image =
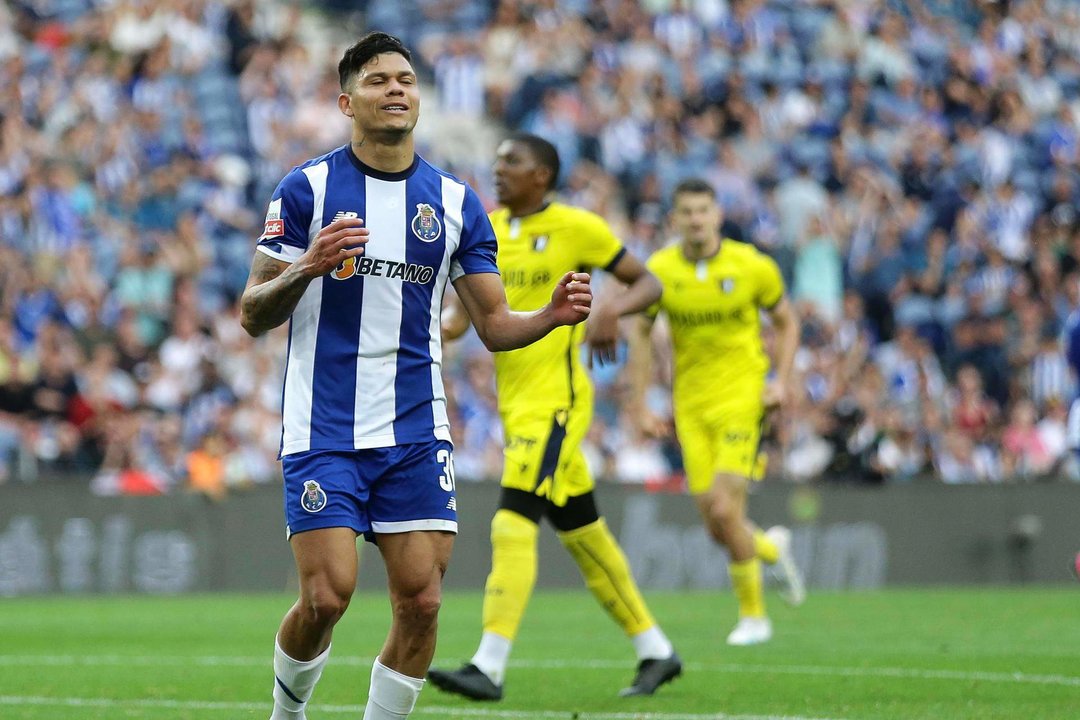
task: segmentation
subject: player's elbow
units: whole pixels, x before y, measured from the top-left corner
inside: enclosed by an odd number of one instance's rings
[[[771,320],[773,324],[780,332],[797,333],[800,328],[800,323],[798,315],[786,300],[782,300],[773,313],[771,313]]]
[[[488,351],[494,353],[513,349],[500,340],[498,336],[485,332],[481,332],[479,327],[477,327],[477,333],[485,347]]]
[[[499,324],[497,318],[491,315],[482,315],[480,316],[471,318],[471,324],[486,349],[490,352],[500,352],[509,348],[504,347],[503,336],[499,329]]]
[[[493,353],[509,351],[517,349],[523,346],[523,342],[516,342],[512,336],[493,328],[489,325],[482,330],[480,325],[475,325],[477,333],[487,350]]]
[[[240,325],[249,336],[253,337],[259,337],[265,331],[254,323],[251,319],[249,315],[242,310],[241,312]]]
[[[658,278],[649,271],[643,277],[641,282],[645,288],[645,295],[649,306],[653,305],[661,299],[663,288]]]
[[[247,298],[243,298],[241,302],[240,317],[240,325],[248,335],[254,338],[265,334],[267,328],[256,320],[253,316],[252,310],[247,302]]]
[[[248,335],[254,338],[258,337],[263,334],[263,330],[252,323],[249,318],[242,314],[240,322],[241,326]]]
[[[241,325],[250,337],[257,338],[265,334],[266,330],[254,325],[241,322]]]

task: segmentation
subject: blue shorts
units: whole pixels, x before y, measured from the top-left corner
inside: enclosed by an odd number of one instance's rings
[[[393,534],[420,530],[458,532],[451,443],[442,439],[391,447],[346,451],[320,450],[291,454],[282,458],[284,481],[284,501],[287,536],[315,529],[347,526],[372,541],[377,533]]]

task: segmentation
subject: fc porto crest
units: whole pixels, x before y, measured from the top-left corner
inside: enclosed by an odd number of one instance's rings
[[[327,505],[327,496],[325,492],[317,481],[309,480],[304,483],[304,490],[301,495],[300,501],[304,510],[310,513],[318,513]]]
[[[734,289],[735,282],[734,278],[726,277],[719,280],[719,285],[721,290],[726,294],[730,294]]]
[[[442,230],[442,226],[439,220],[436,216],[436,210],[429,204],[425,203],[421,203],[416,205],[417,211],[411,222],[411,228],[414,235],[424,242],[433,242],[440,237]]]

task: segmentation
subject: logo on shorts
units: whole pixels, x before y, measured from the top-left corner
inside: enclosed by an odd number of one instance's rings
[[[414,234],[421,240],[425,242],[433,242],[440,237],[442,231],[442,227],[435,210],[430,204],[425,203],[417,204],[417,213],[411,221],[411,228]]]
[[[451,496],[446,506],[446,509],[457,511],[456,502],[456,496]]]
[[[317,481],[306,481],[304,484],[304,490],[301,495],[301,505],[306,512],[313,513],[318,513],[327,505],[327,496]]]

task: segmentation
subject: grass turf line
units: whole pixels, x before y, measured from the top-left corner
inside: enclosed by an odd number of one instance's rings
[[[687,664],[686,675],[651,698],[618,699],[616,692],[630,681],[635,663],[630,645],[585,591],[543,592],[533,598],[517,642],[502,704],[478,706],[426,687],[416,717],[455,717],[586,718],[784,717],[868,720],[903,718],[1015,718],[1053,720],[1080,717],[1080,629],[1075,588],[1011,590],[893,590],[873,593],[813,594],[805,607],[793,610],[769,597],[776,635],[772,644],[753,648],[728,648],[722,641],[734,620],[734,603],[728,593],[647,593],[651,607]],[[0,606],[0,717],[11,720],[256,718],[269,716],[270,656],[274,629],[293,598],[282,595],[7,599]],[[381,595],[358,595],[335,635],[334,653],[309,712],[310,720],[339,717],[365,699],[369,658],[377,652],[388,625],[388,605]],[[454,666],[471,655],[479,635],[480,593],[448,593],[444,600],[436,665]]]

